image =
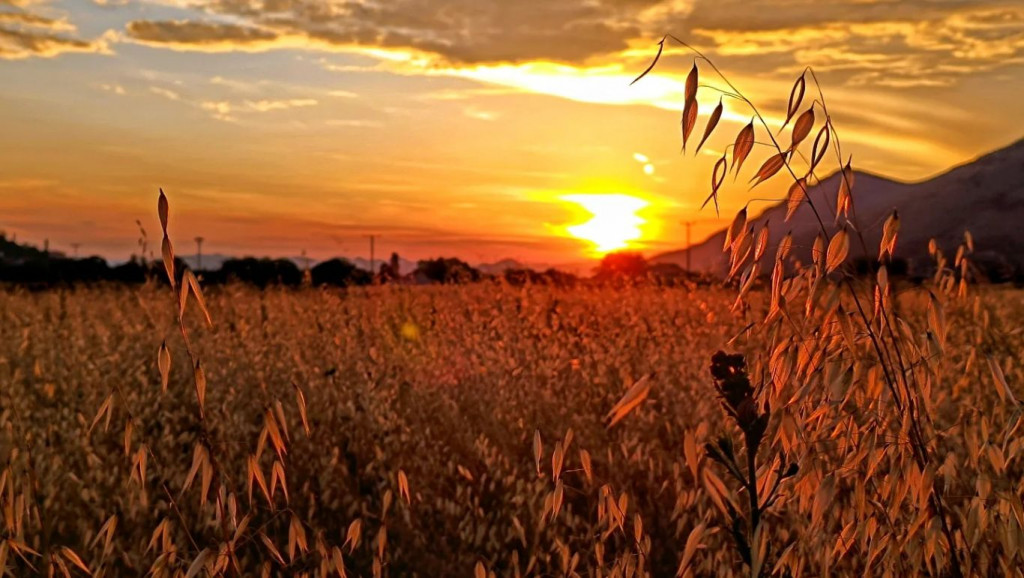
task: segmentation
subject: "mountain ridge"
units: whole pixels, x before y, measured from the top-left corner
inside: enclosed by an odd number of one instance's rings
[[[857,239],[851,246],[851,257],[876,257],[883,222],[895,210],[899,211],[901,226],[895,257],[908,260],[912,267],[924,268],[931,264],[926,251],[929,239],[934,238],[942,250],[952,252],[962,239],[965,230],[971,231],[976,247],[976,258],[1016,270],[1024,269],[1024,237],[1020,225],[1024,220],[1024,139],[1019,139],[1009,145],[954,166],[924,180],[908,182],[864,171],[854,171],[853,204],[850,219],[860,225],[866,248]],[[795,257],[803,261],[810,260],[810,248],[821,227],[809,204],[803,203],[788,222],[785,218],[788,203],[781,200],[747,220],[758,231],[768,223],[770,253],[787,232],[792,231]],[[691,248],[693,268],[699,271],[721,273],[728,259],[722,252],[725,234],[724,228]],[[839,173],[835,172],[808,189],[807,196],[819,210],[829,235],[837,230],[832,211],[839,186]],[[655,255],[651,260],[657,263],[674,263],[685,267],[687,248]]]

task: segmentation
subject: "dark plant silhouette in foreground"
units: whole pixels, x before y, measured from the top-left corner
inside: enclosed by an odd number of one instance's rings
[[[768,427],[771,411],[767,401],[759,408],[757,394],[748,377],[744,357],[739,354],[731,355],[720,351],[713,355],[710,371],[723,408],[742,435],[746,464],[745,469],[739,465],[733,441],[728,435],[721,436],[716,443],[706,443],[705,450],[708,456],[720,464],[738,482],[749,499],[746,513],[740,513],[731,501],[726,501],[731,526],[730,531],[743,563],[751,568],[751,576],[760,576],[767,573],[765,562],[771,555],[767,534],[763,529],[762,522],[765,513],[776,502],[783,481],[797,474],[799,466],[794,462],[785,467],[785,461],[780,459],[775,470],[766,472],[759,479],[757,457]],[[759,496],[759,487],[768,487],[768,483],[772,484],[766,496]]]

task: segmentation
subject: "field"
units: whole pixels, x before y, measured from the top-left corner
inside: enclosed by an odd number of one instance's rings
[[[562,289],[481,284],[458,287],[379,287],[355,291],[212,289],[205,296],[212,327],[192,299],[182,321],[200,369],[192,365],[178,320],[179,304],[166,285],[29,292],[9,288],[0,293],[0,504],[0,566],[7,574],[182,575],[588,576],[943,575],[949,566],[951,534],[965,575],[1022,576],[1024,533],[1020,411],[1012,393],[1024,379],[1018,353],[1023,350],[1024,294],[1007,290],[973,287],[965,297],[930,296],[926,288],[895,286],[881,306],[898,331],[905,380],[913,385],[899,414],[865,326],[858,328],[849,297],[821,287],[805,309],[795,280],[785,290],[791,304],[780,322],[771,318],[769,292],[755,289],[734,312],[735,290],[642,287]],[[747,492],[714,457],[740,431],[721,403],[708,367],[718,349],[743,353],[767,427],[754,466],[761,497],[774,496],[749,540]],[[910,439],[916,415],[928,453],[920,462]]]

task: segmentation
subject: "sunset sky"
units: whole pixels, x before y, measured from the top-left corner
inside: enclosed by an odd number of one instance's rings
[[[1024,136],[1024,4],[1019,0],[327,0],[100,0],[90,1],[0,0],[0,227],[27,242],[70,252],[76,242],[83,252],[123,260],[136,248],[138,218],[153,237],[157,187],[163,187],[172,203],[172,235],[183,253],[197,234],[206,237],[205,252],[283,256],[367,256],[367,234],[379,234],[378,256],[395,251],[410,259],[453,254],[475,263],[510,257],[543,264],[579,261],[602,249],[580,238],[597,199],[640,235],[630,246],[652,253],[683,246],[682,220],[696,220],[695,241],[721,226],[712,210],[700,211],[714,162],[751,114],[728,100],[722,124],[701,155],[680,155],[679,127],[683,82],[694,58],[682,48],[671,47],[653,74],[630,87],[630,81],[649,64],[660,36],[669,32],[699,47],[775,121],[783,114],[791,85],[806,65],[814,66],[854,167],[906,180],[921,179]],[[723,220],[749,200],[779,193],[770,187],[748,192],[743,178],[723,190]],[[704,89],[698,131],[719,97]],[[708,66],[702,78],[716,83]]]

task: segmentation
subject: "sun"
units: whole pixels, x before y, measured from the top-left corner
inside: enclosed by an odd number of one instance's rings
[[[562,199],[579,205],[590,215],[590,219],[578,224],[566,227],[567,232],[576,238],[588,241],[593,244],[593,252],[599,255],[628,248],[631,242],[640,238],[642,234],[641,227],[647,221],[637,214],[650,203],[638,197],[622,194],[574,194],[561,197]]]

